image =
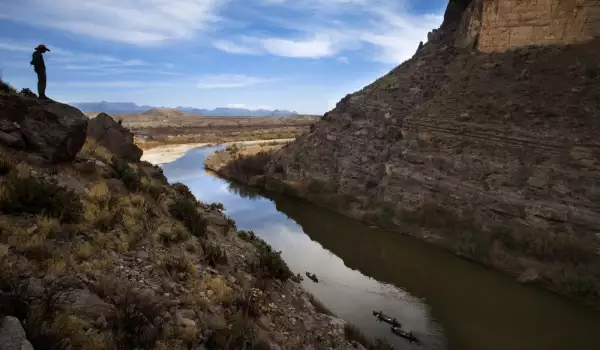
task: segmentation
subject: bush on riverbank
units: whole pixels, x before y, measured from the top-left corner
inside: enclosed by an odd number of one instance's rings
[[[269,152],[260,152],[254,155],[238,155],[235,161],[226,164],[222,171],[236,178],[249,180],[252,176],[263,175],[265,172],[266,165],[272,160],[273,153]]]

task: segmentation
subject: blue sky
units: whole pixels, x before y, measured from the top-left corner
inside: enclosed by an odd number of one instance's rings
[[[430,30],[440,25],[447,0],[0,0],[0,69],[3,78],[19,88],[28,87],[35,91],[36,77],[29,63],[32,49],[42,42],[53,51],[45,55],[48,72],[48,95],[57,100],[69,102],[98,101],[131,102],[160,106],[190,106],[202,108],[233,106],[239,107],[292,109],[300,112],[321,114],[332,108],[346,94],[360,89],[411,56]]]

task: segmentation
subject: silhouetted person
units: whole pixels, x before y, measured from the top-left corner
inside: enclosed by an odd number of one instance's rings
[[[43,53],[50,51],[45,45],[41,44],[36,47],[34,52],[33,52],[31,64],[34,66],[34,69],[38,77],[38,98],[46,100],[48,98],[45,93],[46,87],[46,69],[43,57]]]

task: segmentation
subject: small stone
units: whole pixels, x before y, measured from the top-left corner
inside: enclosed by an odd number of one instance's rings
[[[32,346],[26,338],[26,334],[20,322],[17,318],[10,316],[6,316],[0,320],[0,349],[13,350],[33,350]]]
[[[531,268],[527,268],[518,278],[518,281],[522,283],[529,283],[537,281],[540,277],[539,274],[536,269],[529,267]]]
[[[178,320],[179,324],[184,327],[189,328],[194,328],[196,327],[196,323],[194,320],[182,317],[179,317]]]
[[[177,311],[177,313],[178,317],[182,318],[193,319],[196,317],[196,314],[194,310],[190,309],[184,309]]]
[[[0,242],[0,258],[6,256],[8,254],[9,250],[9,246],[4,244],[1,244]]]
[[[211,290],[207,290],[206,294],[208,298],[212,298],[210,297],[214,296],[215,292]]]
[[[137,258],[140,259],[141,259],[145,260],[149,258],[149,256],[148,252],[144,251],[139,251],[137,254]]]

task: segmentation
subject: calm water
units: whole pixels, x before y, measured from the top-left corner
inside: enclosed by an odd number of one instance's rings
[[[319,284],[306,279],[301,284],[338,316],[357,325],[366,334],[374,338],[384,338],[398,349],[512,350],[525,349],[529,350],[600,349],[600,313],[540,290],[520,285],[507,276],[461,259],[442,250],[412,238],[368,227],[360,223],[301,201],[279,198],[274,201],[203,171],[204,157],[213,153],[217,148],[200,148],[189,151],[184,157],[162,166],[169,181],[186,183],[198,198],[206,202],[221,202],[241,229],[253,230],[276,249],[283,251],[282,255],[295,273],[314,272],[320,279]],[[421,346],[408,343],[390,333],[389,326],[375,321],[371,310],[381,310],[398,319],[406,330],[411,330],[422,342]]]

